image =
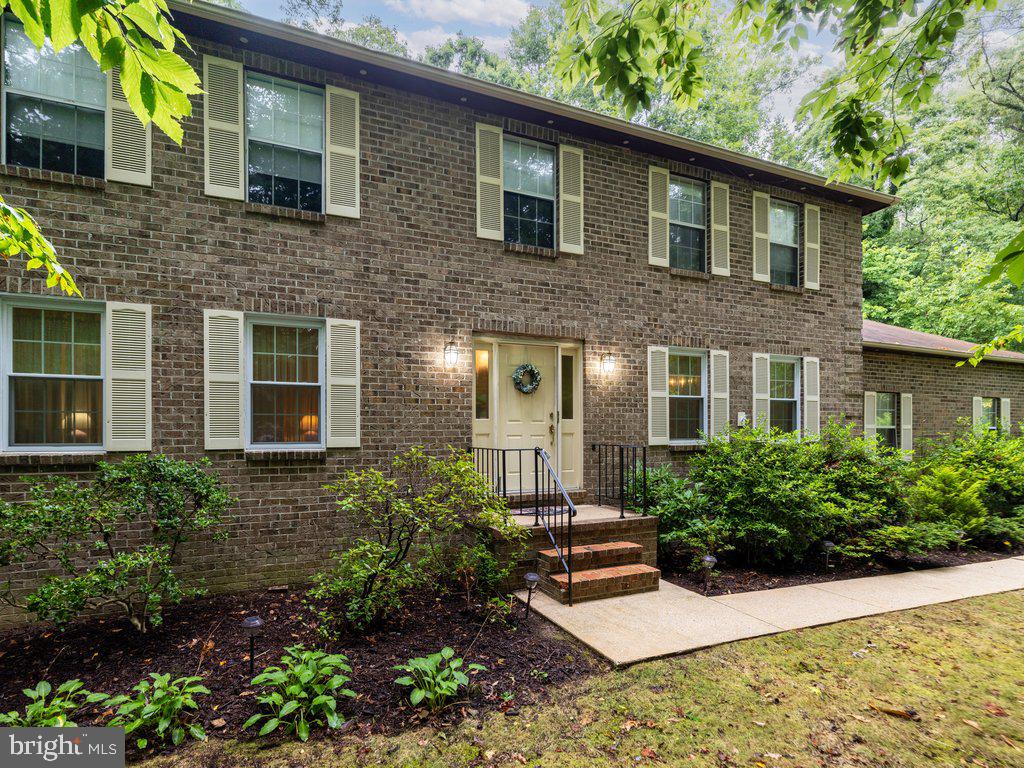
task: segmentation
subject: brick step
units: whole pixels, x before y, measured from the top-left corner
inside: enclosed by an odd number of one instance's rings
[[[574,572],[615,565],[635,564],[642,561],[643,545],[628,541],[612,541],[608,542],[573,546],[572,551],[572,567]],[[559,572],[561,568],[556,549],[546,549],[538,552],[537,560],[538,572],[542,575]]]
[[[580,602],[659,590],[660,569],[642,564],[628,564],[578,571],[573,571],[573,602]],[[541,580],[540,587],[542,591],[562,603],[568,603],[567,585],[568,577],[566,573],[554,573]]]

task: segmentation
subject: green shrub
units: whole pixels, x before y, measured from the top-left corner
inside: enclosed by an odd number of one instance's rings
[[[508,575],[484,543],[494,534],[512,543],[514,550],[523,546],[527,532],[512,519],[503,499],[496,495],[485,478],[477,472],[471,455],[453,450],[443,457],[431,457],[418,447],[394,458],[387,471],[372,469],[350,472],[326,488],[337,496],[338,508],[366,534],[335,557],[335,566],[317,575],[307,605],[320,620],[322,631],[333,635],[341,619],[348,629],[363,630],[378,622],[386,613],[400,609],[409,589],[422,583],[466,593],[467,600],[487,597]]]
[[[23,600],[15,600],[8,584],[3,585],[3,599],[61,627],[84,612],[107,606],[118,606],[137,630],[144,632],[161,622],[162,608],[200,590],[184,588],[174,570],[179,545],[195,533],[217,527],[231,500],[215,475],[208,472],[209,461],[188,462],[163,456],[138,454],[115,464],[100,462],[91,482],[81,484],[59,475],[32,486],[24,503],[0,502],[0,567],[33,559],[61,573],[51,577]]]
[[[950,466],[937,466],[920,475],[910,494],[910,502],[915,518],[923,522],[944,523],[964,532],[970,538],[984,528],[989,516],[981,497],[986,485],[985,479],[971,477],[966,469]]]
[[[83,684],[76,679],[62,683],[54,692],[49,682],[41,681],[33,688],[24,689],[23,694],[30,700],[22,713],[15,710],[4,713],[0,712],[0,727],[77,727],[72,718],[75,713],[88,703],[98,703],[107,701],[109,697],[103,693],[92,693],[84,689]]]
[[[837,547],[836,552],[847,557],[863,559],[875,559],[882,555],[902,557],[925,554],[931,551],[949,548],[960,541],[960,534],[953,526],[941,523],[909,522],[901,525],[889,525],[867,530],[847,540],[844,544]]]
[[[124,727],[126,736],[136,735],[136,745],[141,749],[146,747],[151,739],[165,744],[168,738],[176,746],[182,743],[188,734],[198,740],[206,740],[206,733],[196,717],[199,708],[197,697],[210,694],[209,689],[202,685],[200,677],[195,676],[172,679],[169,674],[150,673],[150,679],[141,680],[133,689],[135,696],[112,697],[106,704],[111,707],[118,707],[114,717],[107,725],[113,727]]]
[[[1000,430],[975,431],[965,425],[957,432],[935,440],[921,442],[916,455],[915,468],[922,475],[941,467],[948,467],[965,472],[968,477],[985,482],[980,499],[991,515],[1005,515],[1024,503],[1024,436],[1012,436]]]
[[[704,522],[692,534],[719,546],[733,546],[751,562],[797,563],[819,549],[826,539],[840,544],[872,529],[906,522],[907,465],[899,452],[852,434],[852,425],[829,421],[816,440],[801,440],[793,435],[745,427],[710,440],[705,451],[696,455],[691,463],[689,479],[694,490],[705,489],[694,501]],[[691,523],[671,527],[686,536]],[[687,503],[678,505],[682,515],[689,514]]]
[[[439,709],[455,697],[461,689],[469,686],[469,679],[466,672],[484,671],[487,669],[479,664],[470,664],[462,670],[464,662],[462,658],[455,658],[453,648],[445,647],[439,652],[423,657],[409,659],[406,664],[396,665],[394,669],[409,673],[396,679],[396,684],[412,688],[409,695],[410,703],[415,706],[423,704],[432,711]]]
[[[355,693],[344,686],[350,681],[351,668],[346,656],[305,649],[301,644],[286,648],[279,666],[269,666],[252,680],[252,684],[268,691],[258,696],[258,702],[267,711],[255,714],[244,723],[243,730],[263,721],[258,735],[265,736],[279,728],[286,734],[295,733],[302,742],[308,740],[312,727],[340,728],[345,722],[338,710],[338,697],[354,697]]]

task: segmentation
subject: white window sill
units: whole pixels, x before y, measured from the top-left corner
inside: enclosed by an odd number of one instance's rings
[[[246,461],[305,461],[319,463],[325,463],[327,453],[326,448],[322,447],[307,448],[289,447],[247,447],[244,454]]]
[[[668,447],[670,451],[679,452],[691,452],[701,450],[707,447],[707,443],[704,441],[691,441],[687,442],[670,442]]]

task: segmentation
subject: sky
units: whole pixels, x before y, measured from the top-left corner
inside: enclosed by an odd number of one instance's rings
[[[525,17],[532,6],[542,6],[559,0],[344,0],[343,10],[346,21],[358,22],[368,15],[377,15],[389,26],[396,27],[414,54],[420,54],[426,46],[439,44],[460,30],[483,40],[486,48],[501,53],[506,45],[510,29]],[[812,30],[810,38],[801,48],[801,55],[816,55],[821,57],[821,63],[813,68],[789,92],[773,94],[768,105],[771,111],[787,120],[792,120],[796,107],[824,69],[839,61],[831,50],[833,39],[828,33],[817,33]],[[249,12],[272,19],[281,19],[281,0],[241,0]]]

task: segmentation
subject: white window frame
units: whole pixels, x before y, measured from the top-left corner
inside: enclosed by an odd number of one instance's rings
[[[984,405],[986,400],[991,400],[993,404],[992,410],[993,416],[993,424],[984,426],[985,431],[995,431],[997,432],[1002,430],[1001,398],[997,396],[981,396],[982,410],[984,414]]]
[[[803,250],[800,243],[802,227],[801,223],[804,210],[801,204],[770,196],[768,202],[769,210],[768,243],[769,247],[768,260],[768,278],[770,284],[797,287],[801,286],[801,274],[803,258]],[[795,248],[796,252],[796,283],[777,283],[772,280],[772,252],[771,247],[774,245]],[[793,209],[797,212],[795,217],[796,225],[795,241],[791,243],[774,240],[772,235],[771,218],[772,207],[776,205]]]
[[[670,173],[669,180],[668,212],[669,232],[669,264],[671,268],[671,225],[681,226],[702,231],[705,235],[703,259],[704,263],[703,272],[708,272],[709,266],[709,243],[707,235],[707,224],[710,213],[710,185],[703,180]],[[703,188],[704,208],[705,212],[703,224],[695,224],[678,220],[672,218],[671,187],[673,181],[695,185]]]
[[[558,194],[559,186],[558,145],[503,132],[502,137],[502,165],[504,169],[504,152],[506,142],[513,141],[522,144],[527,144],[551,150],[553,155],[552,168],[553,172],[552,181],[553,194],[549,195],[520,192],[507,187],[504,172],[502,176],[502,207],[504,207],[504,193],[509,192],[516,194],[528,195],[539,199],[550,200],[553,204],[553,220],[552,225],[553,245],[550,250],[558,251],[558,231],[559,217]],[[504,242],[504,216],[502,216],[502,241]],[[531,247],[547,248],[543,246],[526,246]],[[521,245],[516,242],[509,244],[516,245]]]
[[[245,451],[295,451],[308,450],[313,451],[326,449],[326,433],[327,429],[326,408],[326,322],[321,318],[316,318],[248,313],[244,314],[243,360],[245,376],[242,389],[243,425],[243,445]],[[319,424],[320,440],[316,442],[270,443],[257,443],[252,441],[252,408],[251,387],[253,383],[274,383],[288,385],[290,382],[254,382],[252,374],[253,366],[253,325],[269,325],[293,327],[316,327],[318,331],[318,385],[320,389],[319,408]],[[291,382],[299,386],[313,386],[307,383]]]
[[[700,357],[701,363],[701,393],[700,397],[702,401],[700,433],[707,435],[709,431],[709,373],[708,362],[709,354],[708,350],[677,347],[669,347],[667,366],[669,371],[669,382],[671,378],[671,357],[678,356]],[[671,395],[671,384],[669,384],[668,395],[668,422],[669,445],[701,445],[705,443],[706,439],[699,437],[691,439],[671,439],[671,402],[673,398],[682,399],[698,399],[694,396],[678,395]]]
[[[245,202],[251,202],[249,195],[250,186],[249,179],[249,149],[250,139],[248,125],[248,78],[250,74],[290,83],[313,90],[319,90],[323,96],[324,108],[320,155],[321,159],[321,207],[318,213],[325,214],[327,202],[327,130],[328,116],[327,87],[320,85],[311,85],[295,79],[278,76],[243,67],[242,72],[242,104],[243,178]],[[312,153],[310,149],[284,142],[271,141],[255,138],[250,140],[272,146],[276,146],[308,153]],[[288,209],[304,212],[302,208]],[[272,203],[273,207],[285,208]]]
[[[6,97],[9,93],[55,104],[72,106],[78,108],[98,112],[102,115],[105,132],[107,127],[107,105],[98,108],[94,105],[82,103],[72,98],[68,99],[57,100],[52,97],[16,88],[8,87],[5,76],[0,78],[0,116],[2,116],[2,125],[0,125],[0,155],[4,164],[8,163],[6,141],[8,113]],[[9,13],[0,13],[0,61],[6,52],[7,28],[11,20]],[[101,146],[104,156],[104,166],[107,160],[107,146]],[[99,177],[85,177],[105,179],[106,173]]]
[[[894,436],[893,448],[899,450],[901,445],[901,428],[902,424],[901,415],[901,393],[888,391],[880,391],[875,393],[875,432],[877,437],[881,438],[882,433],[891,430]],[[879,398],[880,394],[894,397],[893,412],[894,422],[892,427],[879,426],[879,419],[878,421],[880,403]],[[880,438],[878,442],[882,442]]]
[[[798,356],[780,355],[769,355],[768,419],[768,430],[776,427],[771,422],[771,406],[773,402],[788,402],[793,401],[795,405],[795,433],[801,435],[803,427],[802,418],[803,405],[802,376],[803,358]],[[794,398],[776,398],[772,396],[771,375],[772,363],[791,363],[794,368]]]
[[[107,352],[107,328],[108,318],[104,303],[93,302],[76,302],[73,307],[58,299],[8,295],[0,297],[2,308],[0,315],[0,344],[4,348],[0,357],[0,433],[0,450],[5,453],[16,454],[61,454],[84,453],[92,454],[105,452],[105,425],[109,406],[105,394],[106,386],[101,386],[101,409],[100,442],[87,444],[61,444],[15,445],[11,444],[12,412],[10,381],[12,376],[46,379],[76,379],[98,380],[105,385],[107,374],[106,364]],[[90,312],[100,315],[100,375],[94,376],[55,374],[14,374],[13,369],[13,310],[16,306],[37,309],[51,309],[76,312]]]

